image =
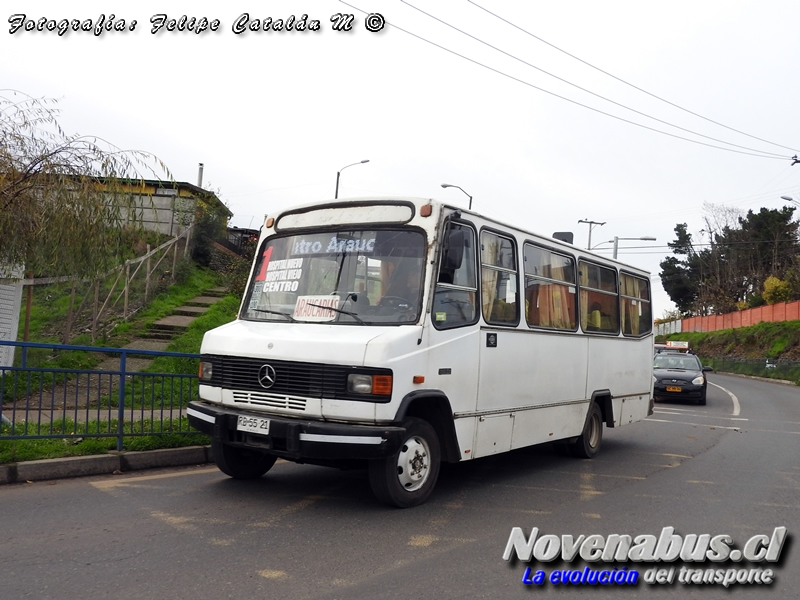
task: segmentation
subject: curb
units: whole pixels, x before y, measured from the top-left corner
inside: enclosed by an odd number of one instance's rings
[[[103,455],[60,458],[29,461],[4,465],[0,465],[0,484],[8,484],[96,475],[104,475],[155,468],[195,465],[212,462],[210,446],[191,446],[181,448],[123,452]]]

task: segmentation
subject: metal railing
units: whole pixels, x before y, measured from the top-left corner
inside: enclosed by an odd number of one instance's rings
[[[800,384],[800,361],[780,359],[756,358],[714,357],[706,357],[702,359],[704,365],[712,366],[716,371],[733,373],[775,379],[793,381]]]
[[[122,451],[124,437],[198,433],[189,427],[185,412],[188,402],[198,398],[198,382],[196,371],[186,373],[201,355],[148,350],[1,341],[0,346],[12,346],[20,349],[21,354],[14,366],[0,366],[0,440],[56,438],[73,439],[93,437],[117,437],[117,451]],[[181,372],[160,372],[142,369],[158,357],[170,357],[179,361]],[[105,358],[94,368],[71,368],[68,363],[83,360],[92,355]],[[55,357],[58,366],[46,366],[46,362],[54,362]]]

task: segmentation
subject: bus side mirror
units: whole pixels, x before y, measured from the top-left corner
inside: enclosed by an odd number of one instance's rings
[[[460,268],[462,263],[466,239],[464,231],[459,229],[449,231],[447,239],[445,243],[441,271],[446,272],[453,272]]]

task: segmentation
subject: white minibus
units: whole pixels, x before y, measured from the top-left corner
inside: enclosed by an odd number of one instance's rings
[[[381,501],[402,508],[424,503],[434,488],[442,461],[459,462],[550,441],[578,457],[592,458],[600,449],[603,427],[617,427],[642,420],[652,412],[652,313],[649,273],[456,206],[428,199],[376,198],[329,201],[290,209],[266,219],[237,320],[205,333],[201,350],[199,399],[188,406],[190,424],[211,436],[215,463],[227,476],[244,479],[261,477],[280,458],[294,462],[343,467],[366,465],[372,490]]]

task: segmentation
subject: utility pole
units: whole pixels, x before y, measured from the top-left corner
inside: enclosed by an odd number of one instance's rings
[[[588,237],[587,250],[591,250],[591,236],[593,227],[597,225],[601,226],[607,224],[604,222],[597,222],[589,220],[582,219],[577,221],[580,223],[584,223],[589,225],[589,232]]]

